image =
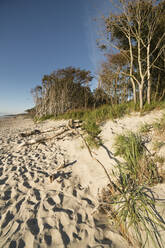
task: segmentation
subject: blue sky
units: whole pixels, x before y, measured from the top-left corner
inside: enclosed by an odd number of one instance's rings
[[[98,23],[92,19],[101,16],[106,9],[106,0],[18,0],[0,0],[0,87],[0,112],[11,113],[19,113],[33,106],[33,101],[30,90],[40,83],[44,74],[48,74],[57,69],[64,68],[68,66],[74,66],[89,70],[94,74],[98,69],[98,65],[102,59],[101,55],[96,46],[96,41],[98,29]],[[96,84],[96,81],[92,84]]]

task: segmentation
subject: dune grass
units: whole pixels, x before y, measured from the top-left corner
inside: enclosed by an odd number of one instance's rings
[[[89,145],[92,146],[98,147],[99,145],[100,140],[95,138],[98,138],[101,131],[100,126],[101,123],[107,120],[112,119],[120,118],[124,116],[125,114],[130,113],[130,109],[132,109],[132,105],[128,104],[123,104],[111,106],[109,105],[104,105],[96,109],[79,110],[71,111],[61,115],[59,115],[53,119],[71,119],[75,120],[78,119],[83,121],[83,129],[86,131],[87,135],[86,139]]]
[[[116,151],[115,155],[120,155],[118,156],[123,157],[126,162],[122,164],[122,171],[126,173],[124,174],[128,174],[131,179],[131,180],[136,181],[140,184],[152,185],[153,183],[157,183],[160,181],[157,170],[157,167],[153,160],[151,156],[148,152],[145,146],[145,142],[140,134],[132,133],[134,132],[130,132],[125,135],[119,135],[116,137],[115,146]]]
[[[103,190],[100,200],[100,210],[106,212],[111,219],[113,219],[117,229],[130,244],[134,247],[144,247],[150,240],[154,247],[164,247],[159,232],[159,228],[165,230],[165,223],[163,219],[159,214],[156,208],[156,200],[150,187],[161,181],[161,177],[159,176],[156,164],[146,149],[143,137],[139,134],[130,132],[124,135],[117,135],[114,147],[116,151],[115,155],[123,158],[124,162],[117,162],[117,171],[114,175],[116,179],[112,186],[109,186]]]
[[[117,118],[120,118],[127,114],[129,114],[134,111],[140,111],[139,107],[139,103],[135,105],[131,100],[130,102],[118,104],[110,105],[104,105],[98,108],[94,109],[81,109],[71,110],[63,114],[60,114],[57,116],[50,115],[44,116],[40,118],[35,118],[35,121],[43,121],[49,119],[55,119],[53,120],[61,119],[65,119],[82,120],[84,124],[83,127],[85,131],[86,131],[88,136],[88,140],[91,144],[95,144],[98,145],[98,139],[94,139],[99,136],[100,132],[100,128],[99,125],[103,122],[107,120],[113,120]],[[156,108],[160,109],[165,107],[165,101],[161,102],[155,102],[150,105],[145,104],[142,111],[141,112],[142,115],[149,111],[150,111]],[[149,130],[149,126],[146,125],[143,129],[144,132]]]

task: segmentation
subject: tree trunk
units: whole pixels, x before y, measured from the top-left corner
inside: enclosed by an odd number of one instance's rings
[[[151,82],[150,67],[150,43],[148,43],[147,50],[147,79],[148,83],[147,88],[147,101],[149,105],[151,102]]]
[[[136,88],[134,80],[131,78],[131,81],[133,89],[133,94],[134,104],[138,103],[137,102],[136,95]]]
[[[130,59],[130,73],[129,71],[130,76],[131,84],[132,82],[133,94],[134,104],[138,103],[137,102],[136,97],[136,88],[135,83],[132,77],[133,73],[133,62],[134,60],[133,55],[133,51],[131,39],[131,34],[129,29],[128,42],[129,40],[129,45]]]
[[[142,110],[143,106],[143,85],[140,85],[139,88],[139,96],[140,106],[140,110]]]
[[[157,84],[156,87],[156,89],[154,97],[154,101],[156,101],[157,100],[158,92],[160,81],[160,73],[159,71]]]
[[[149,78],[148,82],[147,93],[147,103],[150,104],[151,102],[151,81]]]

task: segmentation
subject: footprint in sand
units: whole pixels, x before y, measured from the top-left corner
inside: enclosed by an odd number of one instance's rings
[[[16,207],[17,213],[19,212],[21,206],[25,199],[25,197],[18,202],[17,203],[15,207]]]
[[[29,189],[31,189],[32,188],[28,182],[29,181],[25,181],[23,182],[23,186],[24,186]]]
[[[40,230],[38,224],[38,222],[36,218],[32,218],[27,220],[27,225],[30,230],[31,233],[35,236],[39,234]]]
[[[25,242],[21,239],[20,239],[18,244],[18,248],[24,248],[25,246]]]
[[[6,201],[11,199],[11,189],[7,189],[4,193],[4,197],[3,195],[2,200]]]
[[[3,167],[0,167],[0,176],[4,175],[3,174]],[[1,164],[1,160],[0,162]]]
[[[11,213],[10,212],[9,210],[6,215],[5,219],[2,225],[2,229],[5,228],[14,217],[15,216]]]
[[[47,200],[48,203],[52,206],[56,205],[56,204],[52,198],[50,196]]]
[[[33,190],[37,201],[40,201],[41,199],[40,193],[38,189],[34,188]]]
[[[17,245],[16,241],[12,240],[10,243],[9,248],[16,248],[17,246]]]
[[[51,236],[47,234],[45,234],[44,237],[44,239],[47,245],[50,246],[52,243],[52,236]]]
[[[5,183],[8,178],[8,177],[7,175],[4,179],[0,179],[0,185],[6,184]]]
[[[59,229],[61,236],[62,239],[65,247],[68,247],[66,246],[70,243],[70,239],[66,232],[63,230],[64,227],[60,221],[59,222]]]
[[[73,211],[69,209],[65,209],[57,207],[53,207],[55,208],[51,209],[55,212],[63,212],[67,214],[70,220],[73,220]]]

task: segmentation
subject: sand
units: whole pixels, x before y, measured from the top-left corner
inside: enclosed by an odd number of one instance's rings
[[[20,145],[32,137],[21,138],[20,133],[36,129],[43,130],[53,127],[59,128],[61,125],[65,125],[67,121],[45,121],[41,123],[35,123],[29,118],[25,116],[18,116],[0,119],[0,222],[0,247],[8,248],[12,248],[16,247],[21,248],[43,248],[47,247],[54,248],[66,248],[73,247],[86,248],[103,247],[124,248],[129,247],[128,243],[114,230],[105,216],[97,213],[98,201],[98,194],[104,186],[108,184],[108,179],[102,167],[95,161],[91,158],[89,153],[82,141],[81,137],[70,135],[58,140],[51,139],[43,144],[35,144],[27,146]],[[101,136],[104,142],[104,146],[95,151],[95,157],[103,163],[110,174],[115,164],[113,145],[115,135],[129,130],[137,130],[142,123],[152,123],[155,118],[160,118],[162,114],[162,110],[158,112],[153,112],[140,118],[137,113],[122,119],[103,123]],[[161,197],[165,197],[165,186],[162,184],[155,187],[155,192],[161,191]],[[63,164],[67,165],[63,169],[57,172],[56,168]],[[53,182],[50,182],[50,175],[53,175]],[[33,135],[34,139],[38,135]]]

